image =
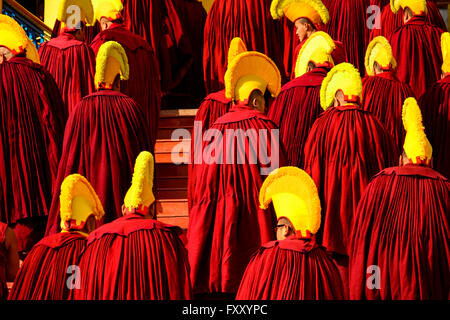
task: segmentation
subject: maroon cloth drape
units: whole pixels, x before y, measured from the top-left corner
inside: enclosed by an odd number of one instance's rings
[[[312,239],[288,239],[281,241],[275,241],[263,245],[253,257],[247,267],[235,300],[336,300],[344,299],[344,292],[341,277],[335,264],[322,247],[318,246]]]
[[[415,97],[411,89],[407,84],[400,81],[398,79],[393,71],[389,71],[373,76],[366,76],[363,80],[363,109],[375,116],[381,121],[392,136],[400,151],[403,149],[403,145],[405,134],[402,119],[402,110],[404,101],[409,97]]]
[[[69,266],[79,266],[81,255],[86,245],[86,237],[76,232],[67,232],[52,235],[44,238],[36,244],[27,256],[19,270],[8,298],[10,300],[72,300],[76,289],[77,291],[75,277],[81,275],[73,270],[69,269]],[[71,290],[68,283],[74,286]]]
[[[208,14],[205,26],[203,54],[203,68],[205,85],[207,94],[219,91],[224,89],[224,77],[228,64],[227,59],[230,41],[235,37],[240,37],[246,45],[249,51],[257,51],[265,54],[273,60],[280,71],[284,83],[286,73],[284,68],[283,59],[283,51],[284,37],[281,23],[278,21],[274,21],[270,13],[270,8],[271,0],[215,0]]]
[[[230,111],[215,122],[212,127],[216,132],[210,132],[202,146],[203,154],[199,153],[201,164],[198,164],[192,179],[192,187],[195,192],[192,198],[192,206],[189,212],[188,243],[189,260],[191,268],[191,279],[195,294],[212,293],[236,293],[242,276],[253,253],[257,251],[261,245],[274,239],[273,223],[277,222],[273,210],[265,211],[259,208],[258,194],[264,179],[272,170],[278,167],[276,163],[276,156],[278,152],[279,166],[283,166],[285,162],[284,152],[277,141],[271,141],[271,134],[275,136],[277,127],[263,114],[246,106],[234,106]],[[226,130],[242,130],[235,139],[226,134]],[[259,156],[257,152],[253,158],[250,150],[259,150],[264,155],[269,150],[269,159]],[[262,163],[271,161],[267,167]],[[212,144],[206,141],[214,138]],[[234,154],[231,147],[236,146]],[[267,173],[262,168],[267,168]]]
[[[386,169],[372,179],[362,197],[357,210],[352,235],[352,247],[350,259],[350,299],[370,299],[405,300],[428,299],[446,300],[450,297],[450,184],[448,180],[430,168],[413,165]],[[367,283],[375,284],[373,270],[368,270],[368,266],[378,266],[379,289],[368,288]]]
[[[450,177],[450,149],[449,147],[450,141],[450,77],[448,74],[445,78],[433,84],[419,100],[419,104],[423,115],[423,122],[427,136],[433,148],[433,154],[434,164],[433,168],[441,173],[446,177]]]
[[[7,280],[7,263],[8,255],[5,244],[6,238],[6,236],[7,224],[0,222],[0,300],[6,300],[8,295]]]
[[[171,226],[152,219],[146,219],[136,214],[128,214],[108,224],[104,225],[91,233],[88,239],[87,247],[80,262],[81,278],[81,290],[75,293],[75,298],[85,300],[186,300],[192,298],[192,291],[189,278],[189,267],[186,250],[179,236],[181,230],[177,227]]]
[[[392,47],[393,53],[398,65],[397,70],[397,76],[402,82],[406,82],[412,89],[417,99],[435,82],[440,79],[442,63],[443,63],[440,42],[441,35],[444,31],[425,22],[424,16],[415,16],[404,25],[393,32],[388,39]]]
[[[107,90],[103,90],[83,98],[75,108],[69,118],[64,135],[64,145],[58,172],[58,176],[47,226],[46,235],[58,233],[60,222],[59,212],[60,206],[59,197],[61,184],[68,175],[75,173],[83,175],[92,185],[103,205],[105,211],[104,222],[109,222],[120,216],[123,199],[130,185],[136,159],[140,152],[145,151],[153,152],[151,135],[145,122],[142,110],[134,100],[118,92]]]
[[[121,44],[125,49],[128,59],[130,73],[129,74],[129,80],[125,81],[121,81],[121,92],[135,100],[139,106],[143,109],[147,125],[149,126],[152,139],[152,146],[156,141],[156,137],[158,126],[161,102],[161,98],[160,77],[158,64],[156,58],[152,49],[145,40],[129,31],[121,24],[113,24],[110,28],[105,30],[98,34],[90,45],[96,55],[101,45],[108,41],[115,41]]]
[[[42,66],[22,57],[15,57],[0,65],[0,117],[1,121],[0,134],[0,220],[9,224],[13,224],[27,218],[33,219],[47,216],[49,212],[53,187],[55,183],[58,165],[61,153],[63,132],[66,117],[64,104],[57,86],[53,78]],[[18,233],[19,251],[23,251],[22,243],[27,243],[27,239],[22,239]]]
[[[96,21],[93,26],[88,26],[85,28],[84,39],[83,37],[83,42],[87,44],[90,44],[95,37],[101,30],[100,23]],[[61,23],[57,18],[56,20],[52,31],[51,38],[51,39],[55,38],[59,36],[61,32]]]
[[[59,88],[64,102],[67,108],[68,115],[71,111],[81,99],[95,91],[94,81],[95,69],[95,55],[91,48],[83,42],[78,40],[72,35],[68,33],[64,33],[59,36],[47,42],[43,43],[39,49],[39,54],[41,63],[49,72],[55,80]]]
[[[322,206],[322,227],[318,234],[318,240],[329,252],[333,252],[343,255],[349,255],[349,245],[353,216],[360,198],[371,177],[383,169],[394,165],[398,162],[399,152],[391,136],[378,119],[357,106],[342,106],[340,107],[331,107],[318,118],[312,127],[305,146],[305,170],[313,179],[317,186]]]
[[[323,68],[317,68],[312,71],[287,83],[282,89],[269,111],[268,116],[280,129],[280,139],[286,151],[286,155],[287,165],[292,166],[303,167],[304,153],[304,146],[310,130],[316,120],[323,111],[320,105],[320,90],[322,82],[327,74],[327,69]]]

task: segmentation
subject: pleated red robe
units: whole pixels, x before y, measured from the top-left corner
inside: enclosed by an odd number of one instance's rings
[[[88,26],[85,28],[84,39],[83,37],[83,42],[89,45],[95,37],[101,30],[100,24],[97,20],[93,26]],[[61,33],[61,23],[57,18],[56,20],[52,31],[51,38],[52,39],[58,37]]]
[[[96,55],[101,45],[108,41],[115,41],[121,44],[124,48],[127,54],[130,72],[128,81],[121,81],[121,92],[135,100],[139,106],[141,106],[144,112],[146,122],[149,127],[152,139],[152,146],[156,141],[156,135],[158,127],[161,98],[160,77],[158,64],[152,48],[145,40],[129,31],[121,24],[113,24],[110,28],[105,30],[98,34],[90,45]]]
[[[73,300],[74,293],[77,289],[76,286],[75,276],[82,276],[76,271],[69,269],[70,266],[79,266],[81,255],[86,245],[86,237],[76,232],[65,232],[52,235],[44,238],[38,243],[33,248],[27,256],[19,270],[8,298],[10,300]],[[72,290],[68,285],[68,283],[74,286]]]
[[[146,219],[137,214],[128,214],[113,222],[100,227],[89,235],[87,246],[80,263],[81,278],[81,290],[74,295],[77,300],[187,300],[192,298],[192,292],[189,277],[189,267],[186,250],[179,236],[181,229],[152,219]]]
[[[320,90],[323,80],[327,74],[327,69],[323,68],[317,68],[312,71],[291,81],[283,86],[279,95],[275,100],[269,111],[268,116],[280,129],[280,139],[286,151],[286,155],[287,165],[302,168],[304,157],[304,146],[310,130],[316,120],[323,111],[320,105]]]
[[[355,222],[352,235],[352,249],[350,259],[350,299],[371,299],[402,300],[431,299],[446,300],[450,298],[450,182],[431,168],[413,165],[405,166],[386,169],[375,177],[368,186],[359,204],[355,217]],[[371,266],[378,266],[379,289],[368,287],[366,283],[375,284],[373,270],[367,268]]]
[[[397,76],[402,82],[406,82],[412,89],[417,99],[435,82],[441,78],[442,56],[440,41],[441,34],[445,31],[439,28],[426,23],[424,16],[415,16],[404,25],[394,31],[388,39],[392,47],[393,54],[397,61]]]
[[[363,109],[375,116],[381,121],[392,136],[399,150],[402,150],[404,141],[405,134],[402,119],[402,110],[404,101],[409,97],[414,97],[414,94],[409,86],[398,79],[393,71],[389,71],[373,76],[368,76],[363,79]]]
[[[0,220],[9,224],[20,222],[27,218],[40,220],[48,215],[51,201],[53,187],[55,183],[58,165],[61,153],[63,132],[66,117],[64,104],[57,86],[53,78],[42,66],[22,57],[15,57],[0,65],[0,175]],[[26,250],[36,243],[28,244],[28,240],[17,233],[19,251]]]
[[[95,69],[95,55],[91,48],[83,42],[77,40],[71,33],[63,33],[56,38],[42,44],[39,50],[39,54],[41,63],[49,72],[55,80],[59,88],[64,102],[67,108],[68,115],[79,101],[85,96],[89,95],[95,91],[94,81]]]
[[[430,87],[424,95],[420,98],[419,103],[423,116],[423,121],[427,136],[433,148],[434,169],[442,174],[446,177],[450,177],[450,150],[449,146],[450,142],[450,76],[446,76],[445,78],[437,82]]]
[[[59,214],[60,204],[59,199],[60,187],[66,176],[77,173],[82,175],[88,179],[96,191],[105,210],[104,223],[109,222],[120,216],[123,199],[129,187],[136,159],[140,152],[145,151],[153,152],[151,135],[145,122],[142,110],[134,100],[119,92],[108,90],[102,90],[82,99],[69,117],[64,135],[64,145],[58,172],[58,176],[47,226],[46,235],[53,234],[59,232],[60,219]]]
[[[6,238],[6,236],[7,224],[0,222],[0,301],[2,300],[6,300],[8,295],[7,280],[7,263],[8,255],[5,244]]]
[[[273,241],[262,246],[252,258],[246,269],[235,300],[337,300],[344,299],[344,291],[342,281],[336,265],[326,253],[323,247],[318,246],[313,239],[305,239],[289,238],[282,241]]]
[[[274,21],[270,13],[271,0],[215,0],[208,14],[205,26],[203,54],[203,68],[205,85],[207,94],[219,91],[224,89],[224,77],[228,64],[227,58],[230,41],[235,37],[239,37],[244,41],[249,51],[257,51],[263,53],[272,59],[275,63],[280,71],[284,82],[286,82],[285,76],[286,74],[283,62],[283,31],[282,26],[279,21]]]
[[[318,234],[318,241],[330,252],[346,255],[350,253],[349,244],[354,213],[360,198],[371,178],[383,169],[394,165],[398,162],[399,152],[391,136],[378,119],[357,106],[343,106],[339,107],[331,107],[317,119],[311,130],[305,146],[305,170],[314,180],[318,189],[322,207],[322,227]]]
[[[276,219],[273,210],[265,211],[259,208],[259,191],[265,178],[262,172],[264,158],[259,157],[252,159],[249,149],[258,150],[258,144],[265,143],[272,156],[279,155],[279,167],[284,166],[285,162],[284,154],[279,143],[270,141],[270,135],[277,127],[264,114],[245,106],[234,106],[229,112],[217,120],[211,128],[222,134],[224,139],[216,137],[213,143],[206,142],[211,135],[206,138],[202,148],[204,156],[200,153],[201,162],[192,177],[192,187],[195,192],[192,198],[192,206],[189,212],[188,243],[189,260],[191,268],[191,279],[195,294],[214,293],[236,294],[241,278],[252,255],[263,244],[273,240],[275,235],[273,228]],[[242,142],[237,146],[233,165],[227,158],[232,155],[231,146],[232,138],[226,136],[226,130],[243,130],[237,137],[243,138],[244,133],[257,129],[256,136],[250,134],[244,151]],[[222,157],[215,160],[207,156],[211,147],[216,149],[215,156]],[[267,138],[262,135],[258,140],[258,133],[267,132]],[[259,149],[263,154],[268,152],[260,146]],[[277,167],[274,160],[272,166]]]

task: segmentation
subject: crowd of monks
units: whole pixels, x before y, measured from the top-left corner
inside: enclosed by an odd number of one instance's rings
[[[215,0],[208,15],[197,0],[140,1],[136,0],[61,0],[52,38],[37,49],[14,18],[0,14],[0,299],[23,300],[203,300],[226,299],[249,300],[372,300],[450,299],[450,132],[450,35],[434,0]],[[154,151],[160,111],[171,96],[184,96],[198,107],[195,121],[201,124],[191,137],[188,188],[189,223],[186,236],[180,228],[157,221],[154,187],[155,164]],[[380,8],[373,19],[368,8]],[[80,9],[74,17],[73,5]]]

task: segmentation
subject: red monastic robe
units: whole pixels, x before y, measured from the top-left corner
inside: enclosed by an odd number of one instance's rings
[[[69,117],[64,135],[64,145],[58,172],[58,176],[47,227],[46,235],[59,232],[60,219],[59,214],[60,204],[59,200],[60,186],[67,175],[77,173],[82,175],[88,179],[96,191],[105,210],[104,223],[109,222],[120,216],[121,208],[125,194],[129,188],[135,161],[140,152],[145,151],[153,152],[151,135],[145,122],[142,110],[134,100],[119,92],[108,90],[101,90],[82,99]]]
[[[89,45],[95,37],[101,30],[100,23],[96,21],[93,26],[86,26],[85,28],[83,42]],[[61,23],[57,18],[56,20],[52,31],[51,38],[51,39],[55,38],[59,36],[61,32]]]
[[[264,179],[271,171],[285,164],[284,154],[276,137],[278,128],[264,114],[245,106],[234,106],[229,112],[217,120],[211,128],[215,130],[205,138],[200,152],[194,153],[194,159],[201,162],[192,177],[192,187],[195,192],[192,198],[192,206],[189,212],[188,243],[189,260],[191,268],[191,279],[195,294],[214,293],[236,294],[241,278],[251,257],[263,244],[273,240],[275,235],[273,227],[276,220],[273,210],[265,211],[259,208],[258,194]],[[236,132],[237,139],[233,138],[230,129]],[[213,139],[213,143],[208,143],[209,139]],[[255,150],[254,154],[248,150]],[[238,130],[242,130],[240,135]]]
[[[441,78],[442,57],[440,41],[441,34],[445,31],[439,28],[426,23],[424,16],[415,16],[404,25],[393,32],[388,39],[392,47],[393,54],[398,63],[397,72],[397,76],[401,82],[406,82],[411,87],[417,99],[435,82]]]
[[[80,233],[74,232],[64,232],[55,234],[44,238],[38,243],[33,248],[27,256],[18,272],[9,296],[9,300],[72,300],[77,287],[76,277],[82,276],[76,269],[79,265],[81,255],[86,245],[86,237]],[[71,289],[68,284],[73,285]]]
[[[402,119],[402,110],[404,101],[409,97],[414,97],[414,94],[409,86],[398,79],[393,71],[389,71],[373,76],[368,76],[363,79],[363,109],[375,116],[381,121],[392,136],[399,150],[402,150],[404,141],[405,134]]]
[[[63,131],[66,118],[65,108],[58,88],[52,76],[41,66],[23,57],[15,57],[0,65],[0,117],[1,121],[0,134],[0,220],[9,224],[16,224],[20,227],[21,222],[28,218],[28,223],[44,219],[48,215],[61,152]],[[30,234],[17,233],[19,251],[25,251],[31,248],[38,239],[29,239]]]
[[[447,75],[445,78],[437,82],[430,87],[424,95],[420,98],[419,103],[423,116],[423,121],[427,136],[433,148],[434,169],[441,173],[446,177],[450,177],[450,150],[449,146],[450,142],[450,75]]]
[[[158,63],[151,47],[145,40],[129,31],[121,24],[113,24],[110,28],[103,31],[97,35],[91,44],[91,46],[96,55],[101,45],[108,41],[115,41],[121,44],[124,48],[127,54],[130,72],[129,80],[125,81],[121,81],[121,92],[135,100],[139,106],[143,109],[147,125],[149,126],[152,139],[152,146],[156,141],[156,136],[158,127],[161,98],[160,79]]]
[[[262,246],[252,258],[246,270],[237,293],[236,300],[331,300],[344,299],[344,289],[339,272],[334,262],[326,253],[323,247],[316,244],[315,240],[309,239],[288,238],[287,240],[270,242]]]
[[[110,223],[102,226],[91,233],[88,239],[87,247],[80,262],[81,278],[81,290],[75,293],[75,299],[90,300],[187,300],[192,298],[192,291],[189,276],[189,267],[186,249],[179,237],[182,229],[151,219],[146,219],[138,214],[128,214]]]
[[[213,4],[208,14],[205,26],[203,57],[203,68],[205,85],[207,94],[219,91],[224,89],[224,77],[228,64],[227,58],[230,41],[235,37],[240,37],[250,51],[257,51],[263,53],[272,59],[275,63],[280,71],[284,83],[286,73],[284,68],[283,59],[283,31],[281,23],[273,19],[270,13],[271,0],[216,0]]]
[[[89,95],[95,91],[94,81],[95,69],[95,55],[91,48],[83,42],[77,40],[71,33],[63,33],[56,38],[42,44],[39,50],[39,54],[42,65],[48,70],[55,80],[60,90],[64,102],[67,108],[68,115],[79,101],[85,96]]]
[[[6,236],[7,224],[0,222],[0,300],[6,300],[8,295],[7,280],[7,265],[8,253],[5,246]]]
[[[327,74],[327,69],[323,68],[317,68],[312,71],[305,74],[295,79],[284,85],[279,95],[275,100],[269,111],[268,116],[280,129],[280,139],[286,151],[287,165],[303,168],[304,152],[304,146],[310,130],[316,120],[323,111],[320,105],[320,91],[322,82]]]
[[[350,299],[414,300],[421,299],[446,300],[450,298],[450,184],[448,180],[430,168],[414,165],[407,165],[402,167],[388,168],[373,178],[362,197],[355,215],[352,237],[352,248],[350,252]],[[378,283],[379,289],[374,286]]]

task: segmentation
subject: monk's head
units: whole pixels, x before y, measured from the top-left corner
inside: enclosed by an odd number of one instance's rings
[[[292,224],[288,219],[284,218],[280,218],[278,221],[276,229],[276,237],[278,241],[284,240],[289,237],[295,235],[295,230]]]
[[[310,72],[314,70],[315,68],[316,70],[316,66],[315,63],[310,61],[309,63],[308,61],[307,72]]]
[[[0,64],[11,59],[14,55],[13,54],[8,48],[1,46],[0,47]]]
[[[403,17],[403,23],[407,23],[414,15],[413,11],[408,7],[407,6],[404,10]]]
[[[315,32],[317,31],[316,27],[314,25],[311,21],[306,18],[300,18],[295,21],[296,33],[299,38],[300,42],[302,42],[310,36]]]
[[[108,18],[104,17],[103,17],[99,20],[101,29],[103,31],[110,28],[112,24],[121,24],[123,23],[123,19],[121,18],[114,20],[109,20]]]
[[[344,92],[343,94],[342,90],[338,90],[335,95],[334,101],[334,105],[335,107],[340,106],[346,105],[347,103],[345,99]]]
[[[265,96],[259,89],[255,89],[250,95],[248,101],[248,106],[257,110],[263,113],[266,113],[266,101]]]

